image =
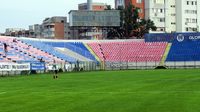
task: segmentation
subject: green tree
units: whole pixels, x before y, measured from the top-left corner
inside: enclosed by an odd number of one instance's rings
[[[111,5],[106,5],[105,11],[106,10],[112,10]]]
[[[141,19],[139,23],[139,27],[135,30],[133,32],[133,36],[139,38],[144,38],[144,36],[147,32],[148,34],[150,30],[155,31],[156,31],[157,27],[155,26],[154,22],[149,19],[147,20]]]
[[[154,26],[154,22],[149,19],[148,20],[142,19],[140,19],[138,10],[140,9],[136,7],[131,4],[129,6],[124,9],[121,7],[118,8],[118,11],[119,9],[121,13],[120,16],[121,16],[120,18],[121,20],[120,27],[116,28],[112,28],[108,33],[108,38],[111,39],[117,38],[122,39],[139,38],[144,38],[144,34],[147,33],[149,33],[150,30],[155,31],[157,29],[155,25]]]

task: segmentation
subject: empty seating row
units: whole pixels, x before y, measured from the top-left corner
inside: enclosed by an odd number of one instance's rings
[[[68,62],[76,62],[76,59],[72,57],[70,57],[55,50],[53,47],[42,42],[28,39],[22,39],[20,40],[27,44],[32,46],[41,50],[47,54],[50,54],[54,56],[55,57],[57,57]]]
[[[51,46],[55,47],[66,48],[73,51],[74,52],[79,54],[85,57],[94,61],[97,60],[95,58],[90,52],[84,45],[83,43],[79,42],[42,42],[44,43]]]
[[[142,42],[137,42],[133,41],[135,42],[115,42],[109,43],[111,42],[95,43],[88,43],[88,44],[93,50],[99,58],[103,61],[120,62],[120,61],[127,62],[140,62],[153,61],[157,62],[161,61],[163,55],[167,46],[167,43],[165,42],[146,42],[148,43]]]
[[[174,41],[172,44],[172,46],[170,50],[166,61],[200,61],[200,42],[196,41],[186,42],[180,42]]]
[[[58,62],[62,62],[62,60],[53,56],[34,47],[21,42],[21,41],[16,39],[17,38],[5,37],[0,37],[0,58],[3,58],[3,61],[7,62],[8,60],[12,62],[37,62],[41,61],[41,57],[44,62],[50,62],[54,60],[56,60]],[[7,52],[4,51],[4,45],[3,47],[4,42],[7,46]],[[15,41],[12,40],[14,40],[15,38]]]

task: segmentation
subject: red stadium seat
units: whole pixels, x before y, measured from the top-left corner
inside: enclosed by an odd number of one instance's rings
[[[132,41],[130,42],[114,42],[90,43],[88,44],[100,59],[104,61],[119,62],[119,61],[130,62],[152,62],[157,62],[161,61],[163,55],[167,46],[167,43],[165,42],[153,42],[149,43],[149,42],[146,43],[142,41],[136,41],[138,42]],[[105,56],[105,60],[104,58]]]

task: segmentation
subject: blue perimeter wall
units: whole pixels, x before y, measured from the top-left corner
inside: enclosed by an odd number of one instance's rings
[[[167,42],[172,43],[176,41],[179,42],[185,42],[196,41],[200,41],[200,33],[151,33],[149,34],[145,34],[145,42]]]

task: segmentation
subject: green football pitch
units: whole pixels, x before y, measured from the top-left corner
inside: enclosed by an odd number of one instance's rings
[[[80,73],[64,73],[60,74],[59,79],[55,80],[53,79],[51,74],[33,75],[27,76],[5,77],[0,77],[0,112],[200,112],[200,69],[191,69],[189,70],[147,70],[113,71],[86,72]]]

